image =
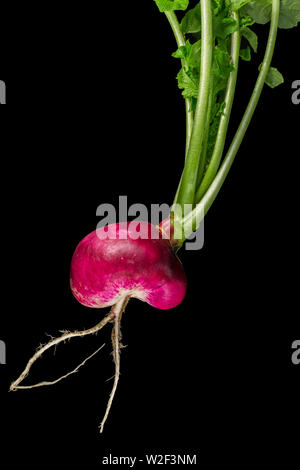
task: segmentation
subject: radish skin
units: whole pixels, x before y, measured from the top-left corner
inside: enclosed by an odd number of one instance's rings
[[[88,307],[97,308],[112,306],[123,297],[134,297],[146,302],[157,309],[168,309],[173,308],[180,304],[184,298],[186,291],[186,277],[181,263],[173,251],[170,242],[159,229],[148,223],[143,221],[120,223],[101,228],[89,234],[79,243],[72,258],[70,279],[72,292],[79,302]],[[135,239],[137,231],[141,237]]]

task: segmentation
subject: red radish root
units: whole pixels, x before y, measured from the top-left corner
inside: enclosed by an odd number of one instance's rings
[[[72,291],[76,299],[85,306],[96,308],[112,306],[108,315],[95,326],[87,330],[71,332],[65,332],[59,337],[40,347],[28,362],[23,372],[10,386],[10,390],[26,389],[55,384],[74,373],[101,349],[101,347],[73,370],[60,378],[51,382],[44,381],[34,385],[24,386],[20,385],[27,375],[35,361],[40,358],[45,351],[58,344],[74,337],[81,337],[99,332],[108,322],[113,322],[112,340],[115,369],[114,382],[103,419],[100,426],[100,432],[102,432],[110,410],[116,392],[120,374],[121,322],[122,315],[130,298],[134,297],[144,301],[155,307],[163,310],[175,307],[183,300],[186,290],[186,278],[182,265],[172,249],[170,241],[162,234],[161,230],[145,222],[131,222],[111,225],[93,232],[82,240],[77,247],[72,258],[70,282]],[[116,235],[115,237],[107,237],[107,230]]]

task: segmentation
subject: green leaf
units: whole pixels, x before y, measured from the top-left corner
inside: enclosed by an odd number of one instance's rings
[[[292,28],[296,26],[300,20],[300,0],[281,0],[280,5],[279,28],[286,29]],[[265,24],[270,21],[271,17],[272,5],[272,0],[256,0],[250,2],[243,7],[242,11],[250,16],[255,21],[260,24]]]
[[[172,55],[173,57],[181,59],[183,62],[183,66],[179,72],[177,76],[178,83],[178,87],[183,90],[182,95],[186,98],[197,98],[198,94],[199,80],[199,76],[201,56],[201,40],[196,41],[193,45],[190,44],[188,39],[184,46],[180,46]]]
[[[215,95],[226,89],[228,79],[230,72],[234,69],[230,62],[230,55],[226,49],[220,45],[219,45],[214,47],[213,66],[213,89]]]
[[[245,4],[249,3],[250,0],[227,0],[226,4],[234,11],[237,11],[242,8]]]
[[[255,32],[254,32],[249,28],[247,27],[243,28],[243,29],[241,33],[243,37],[247,40],[254,51],[255,53],[257,52],[258,42],[258,38]]]
[[[277,68],[271,67],[270,68],[266,78],[265,82],[269,87],[274,88],[283,83],[284,82],[284,78],[282,74],[279,72]],[[259,72],[261,69],[261,64],[259,67]]]
[[[223,39],[230,35],[237,30],[238,26],[238,22],[231,17],[223,17],[219,15],[217,16],[213,16],[213,30],[214,36]]]
[[[171,11],[178,10],[186,10],[189,4],[189,0],[154,0],[156,4],[161,12]]]
[[[183,90],[182,94],[184,98],[197,98],[198,96],[198,80],[196,80],[194,76],[190,76],[192,75],[182,67],[181,69],[177,75],[178,85],[179,88]]]
[[[197,5],[186,13],[181,22],[181,28],[182,32],[186,34],[189,33],[197,33],[201,31],[201,16],[200,3],[197,3]]]
[[[246,61],[250,61],[251,59],[251,53],[250,48],[248,45],[247,48],[241,49],[240,50],[240,56],[242,60]]]
[[[281,4],[279,22],[279,27],[283,29],[287,29],[292,28],[297,26],[298,22],[300,22],[300,0],[281,0]]]
[[[271,16],[272,4],[272,0],[256,0],[250,2],[243,7],[243,12],[250,16],[254,21],[260,24],[265,24],[270,21]]]
[[[213,6],[214,10],[213,15],[213,33],[215,38],[225,39],[227,37],[237,30],[238,26],[238,22],[233,18],[230,9],[230,5],[227,5],[226,0],[213,0]]]
[[[238,24],[232,17],[229,9],[225,4],[225,0],[214,0],[213,5],[214,3],[213,28],[213,32],[215,39],[216,37],[224,39],[235,31],[237,30]],[[201,32],[201,15],[200,2],[198,2],[197,5],[186,13],[181,22],[181,29],[184,34],[195,34]]]
[[[192,47],[189,40],[187,40],[185,45],[184,46],[180,46],[173,54],[172,52],[172,57],[181,59],[186,61],[187,62],[188,62],[190,55]]]
[[[191,68],[197,68],[197,74],[200,68],[201,52],[201,40],[198,40],[192,45],[189,58],[188,65]]]
[[[197,68],[198,70],[200,66],[201,52],[201,40],[196,41],[194,44],[191,44],[189,40],[187,40],[185,45],[184,46],[180,46],[172,55],[174,57],[183,60],[186,69]]]
[[[255,22],[250,16],[246,15],[244,15],[244,16],[240,18],[240,29],[241,31],[245,28],[250,26],[254,24]]]

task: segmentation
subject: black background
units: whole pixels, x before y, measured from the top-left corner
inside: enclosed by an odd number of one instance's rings
[[[96,469],[107,454],[143,457],[145,453],[198,453],[198,463],[213,466],[216,459],[241,466],[247,461],[268,463],[271,458],[293,456],[299,431],[299,366],[291,364],[292,342],[300,337],[298,297],[298,213],[299,106],[291,104],[292,82],[299,79],[298,64],[293,58],[299,44],[299,30],[280,31],[273,63],[285,75],[285,83],[275,90],[266,88],[241,149],[219,196],[205,219],[205,247],[199,252],[181,250],[180,255],[189,281],[187,298],[177,309],[161,312],[133,299],[128,306],[123,322],[122,373],[117,395],[103,435],[99,436],[98,429],[113,382],[107,381],[113,374],[109,326],[97,336],[73,341],[44,356],[34,367],[27,383],[53,379],[67,372],[105,341],[106,347],[79,372],[54,387],[7,393],[10,382],[15,379],[39,344],[47,341],[46,333],[57,336],[62,329],[85,329],[98,322],[104,313],[78,305],[69,288],[69,264],[76,244],[97,225],[96,208],[100,203],[118,204],[118,195],[128,195],[128,203],[171,203],[181,171],[184,148],[184,105],[175,81],[179,63],[170,56],[176,46],[165,18],[150,0],[134,11],[121,2],[114,10],[105,4],[99,12],[93,4],[62,7],[54,3],[9,11],[1,36],[1,77],[7,84],[7,104],[1,114],[2,144],[2,305],[0,338],[7,344],[7,366],[0,365],[1,392],[1,455],[16,465],[27,464],[36,469],[46,462],[59,467],[79,465]],[[229,139],[233,135],[251,92],[262,56],[267,27],[256,27],[260,40],[259,54],[251,64],[242,62]]]

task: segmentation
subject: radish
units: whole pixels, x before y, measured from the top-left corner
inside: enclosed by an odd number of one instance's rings
[[[86,236],[76,247],[71,263],[70,285],[75,298],[85,306],[93,308],[111,307],[110,312],[95,326],[84,331],[67,332],[43,346],[34,354],[19,377],[11,385],[10,390],[30,388],[54,384],[74,373],[101,349],[101,347],[72,371],[52,382],[44,382],[27,386],[20,385],[37,359],[48,349],[70,338],[81,337],[98,332],[108,323],[113,322],[112,338],[115,375],[113,387],[100,428],[102,432],[113,401],[120,375],[121,323],[122,315],[130,298],[137,298],[158,309],[165,310],[177,307],[185,297],[187,283],[183,267],[177,256],[178,250],[189,236],[196,229],[216,198],[236,156],[258,103],[265,83],[274,88],[284,80],[277,68],[271,67],[278,27],[287,29],[296,26],[300,20],[299,0],[286,0],[280,4],[280,0],[201,0],[188,9],[190,0],[154,0],[160,11],[165,13],[175,37],[177,48],[172,57],[180,59],[181,67],[177,77],[186,105],[186,143],[184,167],[169,217],[156,227],[147,222],[123,222],[99,229]],[[255,23],[264,24],[270,22],[269,34],[265,52],[250,100],[235,134],[225,153],[226,136],[234,100],[240,58],[249,61],[251,57],[250,46],[256,53],[258,41],[257,35],[250,27]],[[184,11],[180,24],[174,10]]]
[[[84,305],[93,308],[100,308],[112,306],[112,310],[114,325],[112,338],[115,367],[115,377],[112,391],[105,414],[100,427],[101,433],[109,412],[119,379],[120,367],[120,343],[121,337],[120,324],[122,314],[130,298],[136,298],[146,302],[156,308],[165,310],[176,307],[184,298],[186,291],[186,277],[181,263],[173,251],[170,243],[159,229],[146,222],[125,222],[99,229],[86,236],[79,244],[74,253],[71,264],[71,275],[70,279],[72,292],[77,300]],[[139,238],[135,238],[138,230]],[[110,232],[114,236],[110,239]]]
[[[145,222],[119,223],[98,229],[87,235],[76,247],[71,263],[70,283],[73,294],[80,303],[88,307],[97,308],[112,307],[110,313],[99,323],[94,327],[88,330],[70,333],[66,332],[59,338],[53,340],[39,349],[29,362],[21,375],[11,386],[11,390],[21,389],[53,384],[75,372],[89,359],[97,353],[89,357],[74,370],[54,382],[42,382],[33,386],[19,386],[28,373],[32,365],[47,349],[75,336],[84,336],[100,331],[108,322],[113,322],[112,340],[115,369],[114,383],[105,414],[100,426],[102,432],[116,391],[120,373],[121,332],[120,327],[122,315],[130,298],[136,298],[146,302],[156,308],[164,310],[176,307],[184,299],[186,291],[186,278],[183,266],[174,252],[170,240],[165,237],[165,230]]]
[[[186,290],[186,279],[182,265],[178,258],[173,252],[170,242],[165,238],[160,230],[148,223],[135,221],[128,223],[121,223],[96,230],[85,237],[79,244],[74,253],[71,264],[71,288],[74,295],[79,302],[88,307],[97,308],[109,307],[116,304],[126,298],[134,297],[148,303],[157,309],[168,309],[176,307],[183,300]],[[108,236],[110,231],[117,236],[112,239]],[[139,238],[133,239],[138,230]]]

